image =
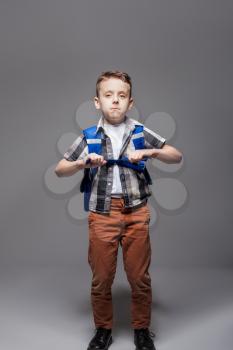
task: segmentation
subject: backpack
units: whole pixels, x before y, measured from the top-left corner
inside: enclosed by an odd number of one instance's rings
[[[97,134],[97,127],[98,126],[94,125],[83,130],[83,134],[86,140],[88,148],[88,153],[102,154],[102,140],[100,131]],[[148,171],[146,168],[145,163],[148,158],[147,157],[140,161],[136,164],[129,161],[127,157],[120,156],[118,159],[108,159],[106,165],[108,166],[116,164],[120,166],[127,167],[132,169],[138,172],[143,172],[147,183],[151,185],[152,181]],[[84,210],[89,212],[89,203],[93,181],[99,167],[93,168],[84,168],[84,175],[80,185],[80,192],[84,193]],[[136,125],[131,137],[134,144],[135,150],[144,149],[144,142],[143,125]]]

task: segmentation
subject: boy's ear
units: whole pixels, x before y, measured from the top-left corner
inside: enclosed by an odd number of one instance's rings
[[[134,101],[132,97],[131,97],[129,101],[128,111],[129,110],[132,108]]]
[[[94,102],[96,109],[100,109],[99,99],[96,95],[94,98]]]

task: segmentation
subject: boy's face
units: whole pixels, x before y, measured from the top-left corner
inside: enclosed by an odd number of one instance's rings
[[[120,79],[116,78],[110,78],[105,80],[100,83],[99,90],[99,97],[95,97],[94,101],[96,109],[100,109],[104,117],[109,123],[114,124],[118,124],[124,121],[125,117],[125,113],[132,107],[133,103],[133,99],[129,97],[130,95],[130,87],[128,83],[124,82]]]

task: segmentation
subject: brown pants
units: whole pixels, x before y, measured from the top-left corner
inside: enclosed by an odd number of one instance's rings
[[[124,209],[124,202],[122,198],[112,198],[110,214],[102,214],[94,212],[90,212],[88,217],[89,229],[89,241],[88,260],[93,274],[91,290],[91,300],[95,325],[96,327],[112,328],[113,324],[113,313],[111,287],[115,276],[117,261],[118,247],[120,242],[122,249],[124,266],[131,289],[131,320],[132,328],[145,328],[150,326],[152,294],[151,287],[151,280],[148,270],[151,258],[151,250],[149,232],[150,211],[147,203],[133,210]]]

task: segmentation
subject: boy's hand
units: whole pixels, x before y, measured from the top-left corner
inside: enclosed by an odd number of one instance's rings
[[[87,155],[84,160],[86,164],[86,168],[98,167],[103,165],[107,163],[106,159],[105,161],[103,157],[104,156],[95,153],[91,153]]]
[[[136,150],[134,151],[128,152],[127,156],[130,162],[138,162],[140,161],[146,156],[145,151],[146,150]]]

